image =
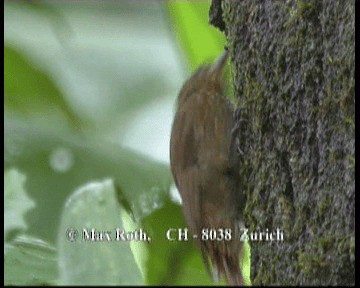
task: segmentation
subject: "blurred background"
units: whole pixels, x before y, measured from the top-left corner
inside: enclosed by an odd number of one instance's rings
[[[57,97],[49,95],[47,101],[56,101],[58,112],[65,112],[66,119],[55,118],[54,113],[47,113],[56,121],[57,129],[68,129],[69,124],[62,120],[81,121],[80,125],[95,138],[99,138],[128,147],[162,163],[168,163],[168,141],[175,97],[187,74],[185,59],[181,59],[181,55],[167,19],[166,4],[158,2],[135,2],[111,1],[104,3],[93,1],[68,2],[52,1],[48,3],[36,2],[23,3],[15,1],[5,3],[5,40],[6,56],[14,50],[33,68],[40,70],[57,89]],[[32,103],[33,111],[39,105],[45,103]],[[42,93],[52,92],[42,87]],[[15,105],[22,104],[22,109],[27,103],[11,103]],[[7,66],[12,64],[7,56]],[[21,85],[20,80],[13,84]],[[45,115],[37,115],[43,119]]]
[[[5,1],[4,27],[4,128],[4,181],[4,219],[5,285],[60,285],[64,284],[101,285],[152,285],[213,284],[203,266],[200,255],[193,243],[170,242],[164,238],[167,228],[185,228],[179,197],[173,184],[169,167],[169,140],[177,95],[183,83],[193,70],[202,63],[213,61],[223,50],[226,38],[208,23],[209,2],[101,1]],[[112,230],[118,227],[130,231],[143,228],[152,239],[151,243],[138,241],[111,243],[82,243],[79,234],[83,227]]]

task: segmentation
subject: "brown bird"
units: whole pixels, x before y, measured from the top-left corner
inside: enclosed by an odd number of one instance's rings
[[[239,239],[239,212],[242,206],[242,199],[239,193],[238,158],[233,130],[234,126],[233,106],[224,94],[223,89],[224,67],[229,53],[225,51],[213,65],[200,67],[186,82],[179,93],[176,114],[173,122],[170,145],[170,158],[172,174],[182,199],[184,216],[192,234],[197,236],[196,241],[201,251],[206,268],[210,272],[208,258],[212,262],[214,280],[217,281],[218,277],[223,277],[231,285],[243,285],[244,283],[239,262],[243,244]],[[215,230],[217,240],[209,240],[206,231]],[[221,235],[226,236],[225,229],[231,229],[231,240]]]

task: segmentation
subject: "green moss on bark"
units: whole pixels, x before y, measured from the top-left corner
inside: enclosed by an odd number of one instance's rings
[[[225,23],[225,32],[232,61],[234,86],[240,118],[247,121],[239,122],[239,147],[242,151],[240,175],[242,179],[241,190],[245,192],[247,200],[244,215],[245,224],[251,230],[281,227],[285,235],[285,242],[251,242],[252,265],[251,276],[254,285],[274,284],[343,285],[353,285],[355,281],[354,231],[355,177],[355,97],[354,93],[355,45],[355,0],[339,1],[274,1],[252,0],[237,1],[223,0],[221,4],[223,19],[212,23]]]

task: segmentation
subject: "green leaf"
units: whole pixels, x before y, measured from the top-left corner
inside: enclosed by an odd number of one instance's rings
[[[177,39],[184,51],[190,65],[190,70],[193,71],[205,63],[213,63],[224,51],[226,44],[225,36],[216,28],[208,24],[209,20],[209,16],[210,2],[179,2],[171,1],[167,4],[168,6],[169,18],[175,33]],[[231,73],[230,65],[225,66],[225,76],[227,85],[225,85],[225,93],[233,103],[235,102],[233,88],[231,81]]]
[[[152,240],[150,243],[142,242],[132,242],[131,246],[137,262],[145,276],[146,285],[192,285],[196,284],[209,285],[214,285],[214,283],[207,273],[199,251],[189,235],[189,241],[170,241],[166,238],[166,234],[169,228],[173,228],[178,229],[187,227],[183,217],[181,206],[172,202],[168,199],[162,207],[156,210],[137,224],[133,223],[129,218],[125,221],[127,229],[137,229],[141,228],[148,232]]]
[[[70,24],[61,12],[56,6],[54,8],[54,3],[49,2],[45,1],[14,1],[10,2],[6,2],[5,5],[8,6],[12,6],[19,10],[24,8],[32,12],[36,12],[39,16],[43,16],[47,17],[49,24],[51,24],[55,35],[58,39],[61,44],[65,47],[65,45],[72,36],[74,36],[72,28]]]
[[[168,193],[171,181],[171,177],[169,169],[166,165],[160,164],[121,146],[104,142],[100,144],[79,136],[63,135],[58,135],[53,131],[39,131],[30,125],[15,122],[8,118],[5,122],[5,143],[4,147],[5,167],[16,167],[27,175],[27,191],[37,204],[37,208],[29,212],[26,219],[29,226],[29,233],[47,241],[53,244],[57,236],[57,230],[60,219],[61,210],[68,196],[77,188],[85,183],[99,179],[112,178],[117,186],[121,187],[122,193],[121,197],[125,197],[129,207],[125,208],[131,210],[138,221],[148,215],[157,208],[161,207]]]
[[[117,202],[114,186],[112,180],[105,180],[98,182],[91,182],[81,187],[70,196],[65,205],[58,236],[59,258],[60,284],[65,285],[137,285],[142,284],[142,278],[131,251],[130,246],[128,241],[116,241],[116,229],[124,230],[120,215],[120,208]],[[109,237],[110,238],[106,238],[105,231]]]
[[[61,111],[76,128],[80,125],[80,120],[67,103],[59,89],[47,74],[39,69],[35,64],[30,62],[22,53],[5,44],[4,49],[4,108],[9,112],[14,112],[23,116],[32,116],[36,115],[44,120],[53,114]]]
[[[188,234],[188,241],[169,241],[166,237],[166,233],[169,228],[182,229],[187,228],[181,206],[168,200],[163,206],[144,219],[138,226],[141,227],[150,233],[152,237],[152,241],[150,244],[138,242],[132,244],[141,255],[140,266],[144,267],[146,284],[151,285],[205,285],[209,286],[216,285],[228,285],[223,279],[219,283],[215,283],[212,278],[208,275],[199,250],[191,236],[190,231]],[[246,285],[251,285],[250,276],[250,245],[245,241],[242,256],[240,260]],[[130,226],[132,230],[135,226]]]
[[[49,285],[54,284],[58,276],[57,267],[57,260],[56,249],[47,243],[41,240],[27,236],[22,236],[15,239],[12,244],[8,245],[7,253],[4,258],[4,284],[17,286],[21,285],[25,286],[32,285]]]
[[[224,35],[214,27],[208,24],[209,20],[209,16],[208,15],[210,6],[210,2],[177,2],[173,1],[168,3],[168,8],[170,20],[180,43],[183,48],[190,63],[191,70],[193,70],[205,62],[214,61],[223,51],[226,44]]]
[[[30,198],[28,196],[24,188],[24,184],[27,178],[16,169],[7,170],[4,174],[4,240],[11,229],[19,229],[23,230],[27,228],[27,225],[24,218],[25,213],[35,207],[34,201]]]
[[[247,286],[251,286],[252,285],[251,280],[251,249],[250,245],[248,241],[245,241],[244,243],[242,256],[241,258],[241,262],[242,272],[244,277],[244,281]]]

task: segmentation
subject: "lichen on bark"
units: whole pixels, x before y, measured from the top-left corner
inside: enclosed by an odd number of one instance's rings
[[[336,285],[353,285],[355,281],[355,85],[355,1],[322,0],[304,1],[223,0],[214,2],[210,14],[211,24],[224,26],[219,28],[226,33],[232,64],[235,96],[238,102],[239,127],[238,131],[239,147],[242,152],[240,174],[242,180],[241,189],[247,197],[244,213],[244,221],[249,230],[282,228],[285,236],[284,242],[251,242],[251,278],[254,285],[278,284]]]

